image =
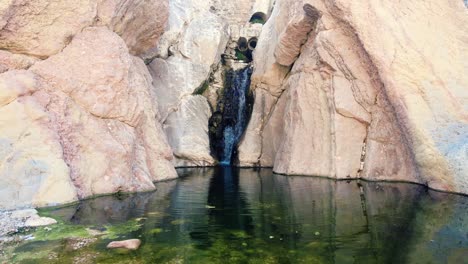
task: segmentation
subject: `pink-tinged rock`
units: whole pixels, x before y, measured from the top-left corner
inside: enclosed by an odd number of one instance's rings
[[[116,241],[110,242],[107,246],[107,248],[112,249],[118,248],[122,248],[132,250],[136,250],[140,247],[141,243],[141,240],[137,239],[128,239],[130,240]]]
[[[128,55],[128,50],[123,40],[116,34],[104,27],[86,29],[75,37],[71,44],[60,53],[34,65],[31,70],[40,76],[42,91],[35,96],[40,97],[51,117],[49,127],[59,134],[65,160],[70,168],[70,176],[77,189],[80,198],[103,193],[146,191],[155,189],[153,181],[175,178],[177,176],[172,164],[173,157],[160,125],[156,120],[157,112],[151,89],[151,78],[142,60]]]
[[[19,53],[44,58],[59,52],[69,43],[73,36],[85,27],[90,26],[94,21],[96,14],[96,0],[57,1],[47,0],[8,0],[0,2],[0,49],[8,50],[14,53]]]
[[[160,37],[164,31],[169,15],[169,5],[168,0],[151,0],[147,1],[141,0],[132,1],[122,0],[98,0],[98,25],[105,25],[122,37],[126,43],[131,54],[136,55],[140,55],[152,48],[155,47]]]
[[[303,14],[302,3],[290,0],[278,0],[272,15],[262,31],[254,58],[255,69],[252,79],[252,88],[265,90],[272,96],[279,98],[271,113],[253,113],[253,117],[262,116],[266,117],[260,125],[257,117],[252,119],[246,135],[253,135],[251,130],[260,127],[262,143],[246,147],[241,144],[242,157],[255,157],[261,152],[260,164],[273,164],[276,173],[316,175],[340,178],[359,177],[374,180],[410,181],[425,184],[434,189],[464,193],[468,192],[467,168],[468,158],[468,97],[466,91],[468,80],[466,76],[467,39],[462,26],[468,23],[466,9],[461,2],[406,2],[402,4],[393,2],[376,5],[368,1],[331,1],[306,0],[323,14],[314,30],[310,31],[306,43],[302,45],[303,38],[287,38],[287,22]],[[283,47],[292,47],[291,52],[277,53],[277,58],[293,58],[301,46],[297,60],[290,59],[285,65],[294,60],[293,68],[285,74],[277,61],[271,61],[273,53],[282,42],[290,44]],[[266,111],[260,107],[254,106],[254,111]],[[250,139],[241,143],[245,144],[256,141]],[[402,10],[412,10],[410,16]],[[309,30],[304,26],[301,30]]]
[[[294,17],[289,22],[287,26],[281,34],[277,45],[275,49],[275,58],[278,63],[284,66],[291,66],[300,54],[302,45],[307,41],[309,33],[314,30],[318,20],[321,15],[319,11],[315,8],[307,4],[303,6],[304,12],[298,14]]]
[[[32,65],[39,60],[36,58],[18,54],[14,54],[10,52],[2,50],[0,50],[0,73],[6,72],[6,71],[10,70],[14,70],[27,69]]]
[[[33,73],[22,70],[20,71],[9,71],[0,75],[0,208],[10,208],[53,205],[71,202],[77,199],[76,191],[69,176],[70,171],[64,160],[63,152],[57,133],[48,126],[50,116],[37,98],[33,94],[38,90],[38,78]]]

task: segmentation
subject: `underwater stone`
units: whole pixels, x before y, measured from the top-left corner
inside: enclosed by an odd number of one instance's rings
[[[123,248],[127,249],[134,250],[138,249],[141,244],[141,240],[137,239],[130,239],[128,240],[118,241],[114,241],[108,244],[107,247],[108,248]]]

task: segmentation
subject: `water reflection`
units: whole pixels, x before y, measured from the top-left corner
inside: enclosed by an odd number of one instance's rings
[[[62,216],[71,223],[96,226],[121,223],[134,218],[144,218],[142,226],[137,230],[121,234],[120,238],[140,237],[144,243],[136,253],[123,255],[103,249],[109,240],[102,239],[94,246],[83,250],[95,253],[93,261],[106,262],[132,261],[136,263],[158,263],[171,262],[194,263],[447,263],[462,263],[468,259],[468,201],[466,197],[433,192],[421,186],[409,184],[331,181],[327,179],[304,177],[288,177],[272,174],[270,170],[242,169],[224,167],[208,169],[186,169],[178,171],[182,178],[176,181],[160,183],[156,192],[122,197],[106,197],[85,201],[77,206],[55,210],[53,214]],[[60,252],[58,261],[63,260],[71,253]]]

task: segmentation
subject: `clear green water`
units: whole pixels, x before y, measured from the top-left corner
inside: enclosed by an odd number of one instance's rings
[[[425,187],[410,184],[361,182],[353,181],[348,182],[308,177],[289,177],[272,174],[271,170],[236,169],[232,168],[213,168],[209,169],[186,169],[178,171],[183,178],[175,181],[159,183],[157,192],[117,197],[113,196],[84,201],[77,205],[59,209],[43,210],[42,214],[61,219],[59,225],[51,226],[52,230],[39,229],[33,233],[36,239],[6,249],[2,260],[6,263],[468,263],[468,197],[428,191]],[[142,239],[142,246],[137,251],[109,250],[105,247],[111,240],[137,238]],[[85,237],[94,237],[92,241],[77,250],[72,248]]]

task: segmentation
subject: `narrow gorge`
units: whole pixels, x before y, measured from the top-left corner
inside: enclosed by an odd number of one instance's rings
[[[427,263],[458,263],[467,256],[468,127],[468,3],[462,0],[424,0],[402,1],[361,0],[73,0],[1,0],[0,5],[0,222],[0,263],[43,263],[47,256],[60,263],[102,263],[120,260],[103,245],[116,239],[136,239],[131,247],[144,248],[122,258],[123,263],[218,263],[224,259],[230,263],[352,263],[417,263],[418,251]],[[92,246],[70,251],[68,231],[89,242]],[[394,232],[406,237],[402,244],[413,247],[413,252],[400,248],[393,235],[385,235],[391,242],[385,250],[384,232]],[[30,259],[27,245],[38,245],[44,252]],[[408,220],[408,230],[403,222],[390,227],[393,216]],[[426,233],[415,223],[427,224],[434,219],[435,223]],[[48,234],[41,221],[59,225]],[[78,255],[86,251],[91,257],[80,262]],[[435,241],[440,251],[432,250],[428,241]],[[172,248],[179,246],[188,254],[180,255]],[[59,240],[65,250],[52,246]],[[277,252],[265,253],[271,245]]]

